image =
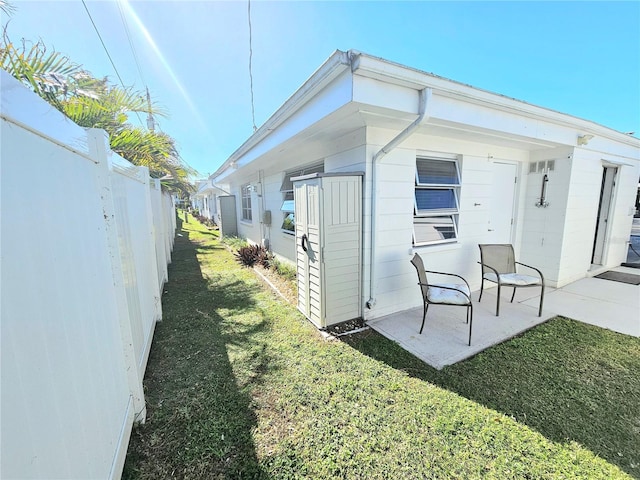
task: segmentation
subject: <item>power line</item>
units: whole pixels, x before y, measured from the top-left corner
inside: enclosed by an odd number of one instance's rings
[[[147,128],[152,131],[155,131],[156,122],[152,114],[151,101],[148,87],[144,78],[137,55],[135,47],[131,38],[130,32],[128,27],[128,23],[124,14],[120,0],[116,0],[120,15],[132,54],[139,74],[146,91],[146,96],[148,105]]]
[[[91,22],[98,37],[109,60],[119,80],[121,85],[125,91],[127,90],[121,77],[109,52],[98,29],[86,4],[85,0],[81,0],[84,7]],[[142,121],[138,113],[139,112],[135,112],[138,119],[142,125]]]
[[[253,88],[252,65],[252,37],[251,14],[251,0],[248,0],[248,15],[249,37],[249,69],[250,83],[251,101],[252,119],[254,133],[257,129],[255,119],[254,96]]]
[[[146,83],[140,66],[135,48],[131,38],[130,33],[126,19],[122,7],[120,0],[115,3],[117,3],[120,15],[124,28],[134,59],[137,69],[143,84],[146,88]]]
[[[85,0],[81,0],[83,5],[96,32],[98,37],[109,60],[123,88],[127,89],[126,88],[122,79],[109,52],[96,25],[91,15],[85,2]]]

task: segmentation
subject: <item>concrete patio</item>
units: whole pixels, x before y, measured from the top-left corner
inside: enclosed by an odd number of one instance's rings
[[[418,334],[422,317],[422,307],[379,318],[367,323],[370,327],[399,344],[414,355],[435,368],[440,369],[471,357],[488,348],[511,338],[558,315],[625,334],[640,337],[640,286],[636,286],[597,278],[585,278],[559,289],[546,288],[542,317],[537,316],[540,288],[519,289],[513,304],[509,303],[512,289],[504,288],[499,317],[495,316],[496,288],[485,290],[481,304],[477,302],[479,292],[473,292],[474,307],[473,330],[471,346],[467,346],[468,326],[465,322],[465,308],[431,305],[422,335]],[[634,274],[640,274],[637,269],[619,267],[612,270]]]

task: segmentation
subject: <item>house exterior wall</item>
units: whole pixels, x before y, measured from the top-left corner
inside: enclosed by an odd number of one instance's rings
[[[381,159],[376,168],[377,185],[375,194],[378,198],[375,217],[375,242],[374,293],[369,292],[371,265],[370,257],[371,251],[371,185],[370,178],[371,164],[367,165],[364,220],[365,242],[364,261],[365,265],[364,284],[365,297],[372,296],[375,300],[374,308],[363,312],[366,320],[422,305],[422,299],[415,271],[409,261],[415,252],[421,255],[428,269],[460,274],[466,278],[473,289],[480,288],[480,273],[478,244],[490,242],[488,226],[492,180],[492,163],[498,160],[516,162],[520,178],[529,158],[530,152],[474,142],[467,142],[429,135],[416,134]],[[458,241],[454,243],[413,247],[412,241],[416,156],[426,153],[456,155],[460,158],[461,185],[459,203]],[[372,128],[367,131],[368,146],[367,158],[370,158],[398,132],[384,129]],[[522,233],[521,221],[516,217],[513,233],[514,244],[517,246]],[[515,210],[516,216],[522,209],[523,188],[518,188]]]
[[[548,151],[539,151],[531,153],[531,163],[536,163],[554,161],[554,170],[547,173],[548,177],[546,188],[546,200],[550,204],[546,207],[536,207],[540,199],[544,172],[528,172],[528,165],[525,183],[526,188],[522,222],[523,230],[519,261],[535,266],[541,270],[545,276],[545,282],[551,286],[555,286],[559,283],[561,261],[563,254],[565,224],[570,180],[571,182],[572,161],[571,156],[572,148],[567,147]]]
[[[287,164],[271,166],[248,175],[235,176],[226,186],[236,197],[236,204],[238,223],[238,235],[253,243],[259,244],[266,240],[274,254],[280,259],[295,265],[295,240],[294,235],[281,229],[283,218],[281,208],[283,201],[283,195],[280,189],[286,172],[306,166],[323,163],[325,172],[339,172],[364,171],[365,165],[365,139],[364,128],[326,145],[328,148],[326,156],[306,158],[304,150],[300,150],[295,163],[291,162]],[[256,191],[251,193],[252,217],[251,222],[242,220],[241,201],[241,187],[248,183],[256,186]],[[271,212],[271,224],[267,225],[263,223],[262,213],[267,210]]]
[[[280,188],[286,171],[323,161],[325,172],[363,171],[363,303],[365,320],[422,305],[422,300],[410,259],[415,252],[422,256],[428,269],[457,273],[468,280],[473,290],[481,287],[478,243],[513,243],[518,260],[541,268],[549,286],[560,286],[589,274],[603,164],[618,164],[619,168],[602,268],[622,262],[632,222],[632,208],[640,166],[638,141],[591,122],[434,76],[356,52],[349,52],[350,68],[325,78],[330,60],[248,140],[225,163],[216,175],[216,181],[237,196],[238,219],[241,215],[241,184],[260,185],[252,195],[253,221],[239,224],[239,234],[256,243],[266,240],[279,257],[293,262],[294,236],[280,231],[282,195]],[[457,241],[416,247],[412,243],[416,156],[455,156],[459,164],[460,186],[458,192]],[[427,98],[421,124],[403,141],[372,165],[375,155],[413,121]],[[544,173],[549,174],[546,190],[547,207],[538,207]],[[272,225],[260,224],[264,210],[271,211]],[[538,164],[548,167],[550,161],[555,166],[551,172],[538,171]],[[584,147],[576,147],[580,138],[589,140]]]
[[[604,166],[618,166],[618,172],[615,183],[611,208],[612,214],[609,218],[603,263],[603,267],[615,267],[626,260],[630,230],[633,219],[634,205],[637,186],[636,180],[640,175],[640,163],[638,159],[584,149],[576,148],[572,156],[571,180],[568,186],[568,196],[566,210],[566,222],[563,240],[564,244],[559,280],[560,285],[582,278],[591,266],[591,258],[594,240],[602,177]],[[609,152],[615,152],[615,148],[608,148]]]
[[[639,164],[631,158],[571,147],[566,147],[548,151],[532,152],[531,162],[543,162],[554,161],[554,170],[548,173],[547,196],[548,208],[535,207],[540,197],[543,173],[531,173],[527,175],[527,189],[523,221],[524,229],[521,250],[521,261],[537,266],[543,270],[547,284],[553,287],[560,287],[584,277],[592,267],[591,263],[602,178],[603,165],[619,167],[611,210],[613,214],[609,222],[603,267],[612,267],[624,262],[626,257],[635,191],[635,179],[639,174]]]

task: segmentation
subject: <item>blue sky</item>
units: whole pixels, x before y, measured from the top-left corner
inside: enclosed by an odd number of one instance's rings
[[[481,88],[600,123],[619,131],[640,133],[640,2],[327,2],[305,1],[276,2],[252,0],[253,76],[256,125],[260,126],[335,50],[354,49]],[[246,1],[85,1],[125,85],[142,89],[147,85],[153,98],[171,113],[169,118],[158,118],[161,129],[175,138],[182,157],[203,175],[214,172],[252,133],[249,69],[249,39]],[[12,1],[17,8],[7,28],[11,39],[42,40],[47,46],[65,54],[97,76],[118,80],[81,1],[77,0],[40,1]],[[137,68],[124,25],[128,28],[142,75]]]

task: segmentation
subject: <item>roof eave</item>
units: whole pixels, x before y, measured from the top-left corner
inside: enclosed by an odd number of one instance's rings
[[[336,50],[303,84],[297,91],[287,99],[283,105],[234,152],[210,177],[214,181],[219,177],[245,154],[266,137],[275,129],[301,108],[329,83],[347,68],[351,66],[350,52]]]

